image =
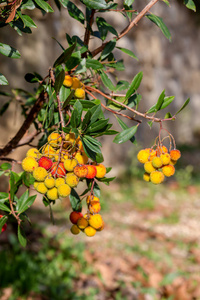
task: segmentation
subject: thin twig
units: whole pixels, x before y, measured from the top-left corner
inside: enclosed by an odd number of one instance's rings
[[[89,22],[86,27],[84,39],[84,45],[88,46],[91,33],[91,28],[93,23],[95,11],[95,9],[92,9],[91,11],[90,18]]]

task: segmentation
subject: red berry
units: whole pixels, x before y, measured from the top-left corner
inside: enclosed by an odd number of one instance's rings
[[[70,217],[69,217],[71,222],[74,224],[77,224],[78,219],[84,216],[83,215],[81,212],[72,211],[74,212],[71,212]]]
[[[39,160],[38,162],[39,166],[44,168],[44,169],[48,170],[52,167],[53,163],[51,159],[44,156],[42,156]]]
[[[86,166],[88,170],[88,174],[86,176],[87,179],[92,179],[96,176],[97,172],[97,170],[95,166],[93,165],[86,165]]]
[[[64,165],[65,164],[61,163],[54,162],[51,169],[51,173],[53,176],[57,178],[58,177],[64,177],[66,173],[66,171],[64,167]]]

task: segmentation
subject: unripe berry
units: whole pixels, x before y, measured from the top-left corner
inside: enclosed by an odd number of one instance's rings
[[[55,179],[49,174],[45,179],[44,183],[47,188],[50,189],[54,187],[55,185]]]
[[[143,180],[147,182],[151,181],[150,180],[150,174],[148,173],[144,173],[143,176]]]
[[[150,175],[150,181],[155,184],[159,184],[163,182],[164,180],[164,174],[162,172],[158,171],[153,171]]]
[[[33,173],[33,177],[38,181],[44,181],[46,177],[48,174],[46,170],[47,169],[45,169],[42,167],[38,167],[34,169]]]
[[[93,165],[86,165],[86,166],[88,170],[88,174],[86,176],[87,179],[93,179],[96,175],[97,171],[95,166]]]
[[[85,97],[85,93],[84,89],[80,88],[77,88],[75,91],[74,96],[78,98],[79,99],[84,99]]]
[[[79,178],[73,173],[68,173],[67,172],[66,177],[65,179],[67,184],[72,188],[76,187],[77,186],[79,182]]]
[[[63,85],[67,87],[71,87],[73,82],[72,77],[70,75],[66,75],[63,82]]]
[[[102,164],[98,164],[100,165],[96,165],[96,171],[97,169],[96,178],[103,178],[106,174],[106,167]]]
[[[64,167],[67,171],[72,172],[76,166],[77,164],[77,160],[75,159],[66,159],[64,162]]]
[[[86,154],[83,152],[82,154],[79,152],[77,152],[74,158],[77,160],[80,165],[86,164],[88,162],[88,158]]]
[[[160,157],[162,161],[163,165],[168,165],[170,162],[171,158],[169,153],[163,153],[165,154],[161,154]]]
[[[73,224],[75,225],[72,225],[71,229],[70,229],[72,234],[75,235],[79,234],[80,232],[80,230],[77,225]]]
[[[103,223],[103,222],[102,218],[100,214],[93,214],[95,215],[91,215],[89,219],[89,225],[93,227],[95,229],[100,229],[102,227]]]
[[[73,80],[71,88],[72,89],[76,90],[77,88],[81,87],[81,83],[80,83],[79,79],[78,79],[75,77],[73,77],[72,80]]]
[[[156,157],[156,151],[154,149],[150,148],[147,148],[144,150],[148,151],[149,155],[148,160],[152,161],[153,158]]]
[[[62,177],[60,177],[56,179],[55,182],[55,187],[58,188],[61,184],[65,184],[65,179]]]
[[[88,222],[87,219],[83,218],[85,217],[80,217],[82,218],[79,218],[77,222],[77,226],[82,230],[83,230],[88,226]]]
[[[96,229],[92,228],[94,227],[88,226],[84,229],[84,233],[89,237],[91,237],[94,236],[96,233]]]
[[[173,161],[177,161],[181,156],[181,152],[179,150],[175,149],[170,151],[170,156]]]
[[[28,150],[26,154],[27,157],[32,156],[30,157],[39,158],[40,154],[39,150],[35,148],[32,148]]]
[[[38,163],[39,167],[43,167],[44,169],[48,170],[52,167],[53,163],[51,159],[47,157],[43,156],[39,159]]]
[[[56,187],[52,187],[54,188],[48,190],[47,193],[47,198],[51,200],[55,200],[58,199],[58,191]]]
[[[75,134],[74,133],[70,133],[65,135],[65,140],[73,144],[74,142],[75,144]]]
[[[77,177],[81,178],[85,178],[86,177],[88,173],[88,169],[87,168],[85,165],[77,165],[74,169],[74,173]]]
[[[43,149],[42,151],[44,155],[45,153],[45,157],[46,156],[50,158],[54,158],[55,152],[54,148],[49,145],[46,145]]]
[[[71,191],[71,188],[66,184],[62,184],[58,186],[58,193],[60,197],[64,197],[64,198],[70,195]]]
[[[152,166],[156,168],[160,168],[163,164],[163,163],[160,157],[154,157],[152,160]]]
[[[83,215],[81,212],[72,211],[74,212],[71,212],[70,217],[69,217],[71,222],[74,224],[77,224],[78,219],[84,216]]]
[[[144,149],[143,149],[139,151],[137,155],[137,158],[139,162],[144,164],[146,162],[149,160],[149,151],[148,151]]]
[[[163,167],[162,170],[163,174],[167,177],[173,176],[175,172],[175,167],[172,165],[167,165]]]
[[[48,141],[49,145],[51,145],[53,147],[58,147],[61,143],[62,142],[62,138],[60,134],[56,132],[52,132],[48,137]]]
[[[52,167],[51,169],[51,173],[54,177],[58,178],[56,177],[64,177],[66,173],[66,171],[64,167],[64,165],[61,161],[60,163],[54,162]]]
[[[91,214],[97,213],[101,210],[101,206],[99,201],[91,201],[89,205],[89,210]]]
[[[48,190],[45,184],[43,183],[45,182],[37,182],[39,183],[35,183],[35,185],[34,185],[37,192],[41,193],[42,194],[46,194]]]
[[[34,159],[36,158],[30,157],[26,157],[22,162],[22,167],[24,170],[24,171],[28,172],[32,172],[37,166],[38,168],[38,164],[36,160]]]
[[[156,170],[152,164],[152,162],[151,161],[147,161],[144,165],[144,169],[146,173],[150,173]]]

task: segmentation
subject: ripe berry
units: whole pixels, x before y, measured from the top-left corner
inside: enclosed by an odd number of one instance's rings
[[[51,173],[55,178],[56,176],[56,178],[65,176],[66,172],[65,167],[64,169],[64,165],[61,161],[60,163],[54,162],[52,167],[51,169]]]
[[[84,216],[83,215],[81,212],[72,211],[74,212],[71,212],[70,217],[69,215],[70,220],[73,224],[77,224],[78,219]]]
[[[73,82],[72,77],[70,75],[66,75],[63,82],[63,85],[67,87],[71,87]]]
[[[84,229],[84,233],[89,237],[91,237],[94,236],[96,233],[96,229],[92,228],[94,227],[88,226]]]
[[[38,163],[39,165],[39,166],[44,168],[44,169],[48,170],[52,167],[53,163],[51,159],[47,157],[43,156],[39,159]]]
[[[171,158],[173,161],[177,161],[181,156],[181,152],[179,150],[175,149],[173,150],[171,150],[170,153]]]
[[[95,229],[99,229],[101,228],[103,224],[103,220],[100,214],[93,214],[95,215],[90,215],[89,221],[89,225],[93,227]]]
[[[86,202],[89,203],[92,201],[97,201],[98,202],[101,200],[99,198],[93,195],[89,195],[86,199]]]
[[[102,164],[98,164],[100,165],[96,165],[96,171],[97,169],[96,178],[103,178],[106,174],[106,167]]]
[[[84,165],[77,165],[74,169],[73,171],[76,176],[80,178],[85,178],[87,176],[88,172],[88,168]]]
[[[101,206],[99,201],[91,201],[89,205],[89,210],[91,214],[97,213],[101,210]]]
[[[86,166],[88,170],[88,174],[86,176],[87,179],[92,179],[96,176],[97,172],[96,167],[93,165],[86,165]]]
[[[153,171],[150,175],[150,181],[155,184],[159,184],[163,182],[164,180],[164,174],[162,172],[158,171]]]
[[[175,167],[172,165],[167,165],[163,167],[162,170],[163,174],[167,177],[170,177],[174,175],[175,171]]]
[[[169,153],[163,153],[165,154],[161,154],[160,157],[162,161],[163,165],[168,165],[170,162],[171,158]]]

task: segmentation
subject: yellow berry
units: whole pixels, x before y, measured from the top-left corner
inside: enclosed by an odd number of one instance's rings
[[[72,234],[76,235],[80,233],[80,230],[76,224],[75,224],[73,225],[72,225],[71,229],[70,229]]]
[[[162,170],[163,174],[167,177],[173,176],[175,172],[175,167],[172,165],[167,165],[163,167]]]
[[[76,142],[78,147],[81,152],[85,151],[84,150],[83,145],[81,140],[77,139]],[[78,140],[78,141],[77,142],[77,140]]]
[[[87,195],[86,202],[89,203],[92,201],[98,201],[99,203],[100,199],[99,198],[93,195],[89,195],[88,197]]]
[[[58,193],[60,197],[65,197],[69,196],[69,195],[71,192],[71,188],[66,184],[62,184],[58,186]]]
[[[61,184],[65,184],[65,179],[61,177],[59,179],[58,177],[55,181],[55,187],[57,187],[58,188]]]
[[[91,214],[97,213],[101,210],[101,206],[99,201],[91,201],[89,205],[89,210]]]
[[[73,82],[72,77],[70,75],[66,75],[63,82],[63,85],[67,87],[71,87]]]
[[[73,173],[70,172],[66,174],[66,179],[65,179],[67,184],[71,187],[73,188],[77,186],[79,182],[79,178]]]
[[[169,153],[164,153],[160,155],[160,157],[162,161],[163,165],[168,165],[170,162],[171,158]]]
[[[73,77],[72,80],[73,81],[72,84],[71,89],[77,90],[76,89],[80,87],[81,87],[81,83],[80,83],[79,79],[78,79],[75,77]]]
[[[44,156],[46,156],[50,158],[53,158],[55,156],[55,152],[54,148],[49,145],[46,145],[43,150],[42,152],[46,155]]]
[[[22,162],[22,167],[24,171],[31,172],[37,167],[38,167],[38,164],[34,157],[29,157],[31,156],[24,158],[24,160]]]
[[[147,161],[146,163],[145,161],[144,168],[144,169],[146,173],[150,173],[156,170],[152,164],[152,162],[151,161]]]
[[[85,153],[84,151],[82,154],[79,152],[77,152],[74,158],[75,158],[80,165],[85,164],[88,162],[88,158],[86,154]]]
[[[160,168],[163,164],[162,159],[159,157],[154,157],[152,160],[152,166],[156,168]]]
[[[67,171],[72,172],[77,164],[77,160],[75,159],[68,159],[64,160],[64,167]]]
[[[150,174],[148,173],[144,173],[143,176],[143,180],[147,182],[151,181],[150,180]]]
[[[148,161],[149,157],[149,152],[144,149],[143,149],[139,151],[137,155],[137,158],[139,162],[144,164],[144,163]]]
[[[36,167],[33,172],[33,177],[38,181],[44,181],[47,175],[48,175],[47,170],[42,167]]]
[[[98,164],[100,165],[96,165],[96,168],[97,172],[95,177],[98,178],[103,178],[106,174],[106,167],[102,164]]]
[[[88,222],[86,218],[82,217],[80,218],[79,218],[77,222],[77,226],[82,230],[83,230],[88,226]]]
[[[91,215],[89,219],[89,225],[96,229],[98,229],[103,225],[103,221],[101,215],[99,214],[93,214],[95,215]]]
[[[85,93],[84,89],[80,88],[77,88],[75,91],[74,96],[78,98],[79,99],[84,99],[85,97]]]
[[[74,133],[70,133],[65,135],[65,140],[68,142],[73,144],[74,142],[75,144],[75,134]]]
[[[44,183],[47,188],[50,189],[54,187],[55,185],[55,179],[50,175],[48,175],[45,179]]]
[[[150,148],[147,148],[144,150],[148,151],[149,155],[148,160],[152,161],[152,160],[156,155],[156,151],[154,149]]]
[[[47,192],[47,196],[50,200],[54,200],[58,199],[58,191],[56,187],[52,187],[54,188],[48,190]]]
[[[35,189],[40,193],[42,194],[46,194],[48,190],[44,183],[42,182],[38,182],[38,184],[37,184]]]
[[[57,147],[61,144],[62,140],[62,139],[61,135],[57,132],[52,132],[48,137],[48,141],[49,145],[51,145],[53,147]]]
[[[40,157],[40,153],[38,149],[34,148],[32,148],[28,150],[26,154],[27,157],[32,156],[30,157],[39,158]]]
[[[163,182],[164,180],[164,174],[162,172],[158,171],[153,171],[150,175],[150,181],[155,184],[159,184]]]
[[[84,233],[89,237],[91,237],[94,236],[96,233],[96,229],[92,228],[94,227],[88,226],[84,229]]]
[[[35,181],[33,184],[34,188],[36,189],[37,186],[40,182]]]

